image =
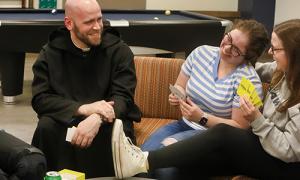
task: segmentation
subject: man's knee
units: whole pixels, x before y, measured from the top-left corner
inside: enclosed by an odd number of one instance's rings
[[[39,120],[38,124],[34,133],[33,140],[40,139],[49,138],[50,136],[53,140],[53,138],[58,138],[65,132],[67,128],[65,127],[61,124],[52,119],[47,117],[44,117]]]
[[[50,118],[46,117],[42,117],[44,118],[39,119],[38,126],[37,124],[37,129],[48,132],[48,131],[52,131],[58,128],[61,128],[62,126],[62,125],[58,123],[54,120]]]
[[[67,128],[66,127],[50,118],[44,118],[40,119],[34,133],[31,144],[36,147],[42,150],[43,151],[46,149],[44,148],[49,148],[49,145],[54,146],[56,146],[59,141],[65,138]]]

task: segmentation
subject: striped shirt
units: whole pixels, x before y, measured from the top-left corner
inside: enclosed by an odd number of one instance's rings
[[[189,78],[186,87],[186,92],[187,96],[205,112],[214,115],[218,117],[227,118],[231,119],[232,108],[239,108],[239,97],[236,92],[242,77],[249,79],[254,85],[258,93],[261,98],[263,97],[261,81],[254,68],[250,65],[243,64],[239,66],[232,72],[219,80],[218,75],[218,68],[220,60],[220,48],[211,46],[203,45],[205,46],[200,46],[193,51],[187,58],[181,69]],[[182,119],[190,126],[195,129],[207,129],[194,122],[189,121],[184,118]]]

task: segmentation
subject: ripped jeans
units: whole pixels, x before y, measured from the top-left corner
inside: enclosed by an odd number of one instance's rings
[[[160,128],[149,137],[141,147],[142,151],[150,151],[158,149],[164,147],[163,141],[167,138],[172,138],[176,140],[176,141],[180,141],[188,138],[192,136],[205,131],[206,130],[196,130],[191,127],[188,125],[182,120],[178,120],[178,121],[173,122],[164,126]],[[168,167],[170,168],[164,168],[156,169],[155,171],[148,174],[148,178],[155,178],[161,180],[177,180],[179,177],[179,172],[177,168],[173,167]]]
[[[162,143],[166,138],[173,138],[177,140],[178,141],[188,138],[196,134],[203,132],[203,130],[196,130],[187,125],[183,120],[179,120],[174,122],[173,122],[164,126],[160,128],[155,132],[147,139],[143,145],[141,145],[141,149],[144,151],[149,151],[158,149],[164,146]]]

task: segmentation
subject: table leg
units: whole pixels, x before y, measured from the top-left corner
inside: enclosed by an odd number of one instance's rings
[[[1,84],[3,99],[4,103],[8,104],[12,104],[15,103],[15,96],[22,94],[23,90],[24,69],[25,57],[25,52],[0,52],[0,66],[1,80]]]

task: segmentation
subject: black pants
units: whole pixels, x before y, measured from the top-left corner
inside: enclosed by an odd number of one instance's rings
[[[111,139],[112,128],[112,124],[108,123],[106,124],[102,124],[100,128],[98,133],[94,139],[91,146],[85,149],[79,148],[72,145],[65,140],[66,136],[67,128],[66,126],[46,117],[40,119],[36,130],[35,131],[32,142],[33,145],[41,149],[44,153],[46,157],[48,166],[48,171],[58,171],[64,169],[69,169],[85,173],[87,178],[99,177],[108,176],[114,176],[114,170],[112,158]]]
[[[0,180],[5,179],[16,180],[20,179],[25,180],[41,180],[45,176],[46,170],[46,160],[42,152],[38,149],[11,135],[7,133],[0,129]]]
[[[171,167],[178,167],[182,177],[188,177],[192,175],[206,177],[224,175],[236,175],[240,174],[261,179],[300,179],[300,163],[286,163],[272,156],[265,152],[260,143],[258,137],[249,130],[244,130],[232,127],[224,124],[221,124],[209,129],[205,132],[158,150],[150,152],[148,157],[150,169],[151,171],[158,168]]]

